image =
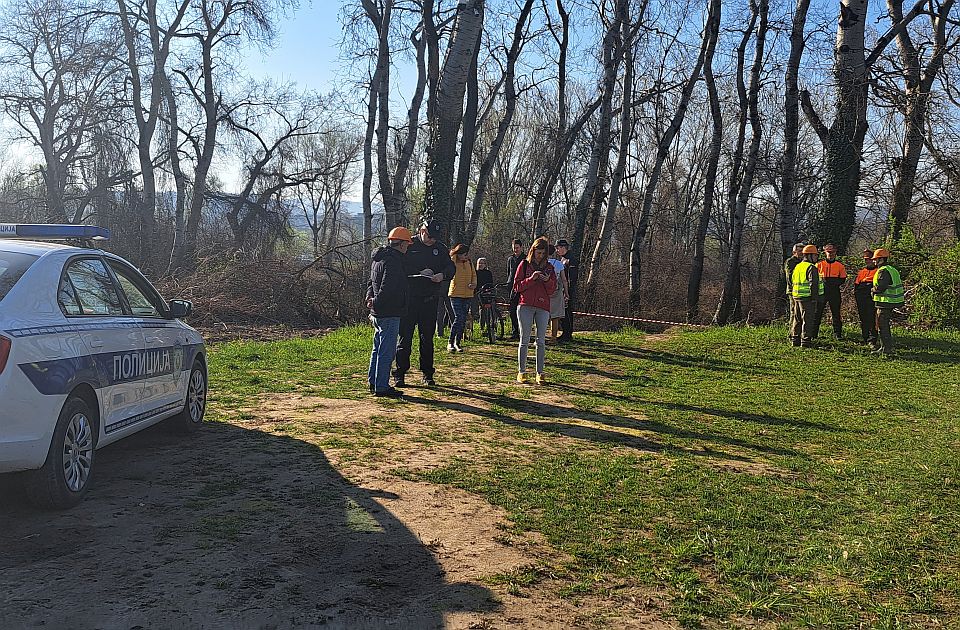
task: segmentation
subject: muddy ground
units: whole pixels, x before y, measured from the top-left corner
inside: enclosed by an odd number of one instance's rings
[[[610,602],[561,598],[558,586],[547,582],[518,593],[490,578],[528,565],[554,561],[556,553],[538,540],[505,533],[506,516],[478,497],[450,488],[402,480],[381,470],[342,464],[308,441],[272,431],[294,411],[332,416],[316,400],[265,401],[247,424],[213,423],[188,438],[171,435],[158,426],[98,452],[95,485],[83,505],[62,513],[39,512],[28,506],[10,477],[0,480],[0,627],[93,628],[472,628],[669,627],[653,609],[624,615]],[[337,415],[368,413],[366,402],[329,401]]]

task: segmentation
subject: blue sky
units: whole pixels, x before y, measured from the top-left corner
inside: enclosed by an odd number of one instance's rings
[[[311,2],[305,2],[291,15],[277,21],[276,47],[262,55],[259,51],[251,51],[246,67],[254,74],[271,77],[278,81],[294,81],[304,88],[327,92],[343,77],[338,77],[339,59],[338,45],[342,29],[339,19],[340,0],[315,0]]]

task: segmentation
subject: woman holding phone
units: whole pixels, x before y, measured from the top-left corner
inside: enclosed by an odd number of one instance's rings
[[[536,361],[536,380],[538,384],[544,384],[545,338],[550,319],[551,296],[557,289],[557,277],[553,266],[548,259],[549,244],[546,238],[540,237],[534,241],[525,259],[518,265],[513,286],[514,292],[519,295],[518,318],[520,329],[520,340],[518,354],[519,369],[517,379],[518,383],[527,383],[527,359],[532,327],[536,322],[537,336]]]

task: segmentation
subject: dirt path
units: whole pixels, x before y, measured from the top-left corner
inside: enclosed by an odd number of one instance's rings
[[[491,580],[493,576],[561,562],[561,557],[538,539],[506,533],[506,515],[478,497],[452,488],[402,480],[395,473],[399,467],[428,467],[487,448],[504,448],[504,431],[519,431],[510,441],[518,448],[545,438],[524,436],[522,426],[493,428],[488,405],[476,400],[465,406],[455,391],[439,393],[440,400],[395,404],[289,396],[264,396],[243,413],[243,421],[210,424],[194,436],[182,439],[155,428],[98,452],[98,479],[88,499],[79,508],[63,513],[41,513],[27,506],[14,488],[0,489],[0,627],[66,628],[469,628],[674,627],[660,618],[656,600],[638,592],[634,608],[619,602],[563,598],[549,579],[523,590]],[[366,448],[338,437],[371,435]]]

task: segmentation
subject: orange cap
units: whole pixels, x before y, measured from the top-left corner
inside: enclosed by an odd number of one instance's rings
[[[886,249],[880,248],[874,251],[873,257],[874,259],[883,258],[890,258],[890,252]]]
[[[388,240],[396,240],[405,241],[412,244],[412,235],[409,229],[405,227],[394,227],[388,235]]]
[[[805,246],[802,251],[803,254],[817,254],[819,253],[817,247],[814,245],[810,244]]]

